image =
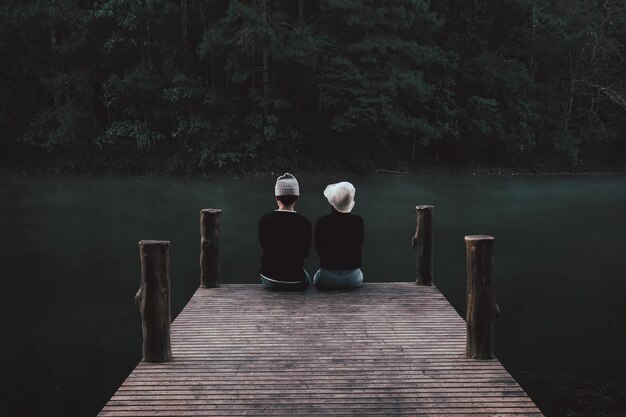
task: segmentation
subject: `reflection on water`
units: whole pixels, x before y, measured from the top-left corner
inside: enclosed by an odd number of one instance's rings
[[[0,288],[0,317],[2,321],[0,356],[11,359],[3,367],[3,388],[0,392],[1,415],[95,415],[139,360],[141,349],[139,317],[132,300],[139,285],[138,240],[147,239],[171,240],[172,308],[177,315],[199,283],[199,209],[213,207],[223,209],[220,240],[222,279],[224,283],[256,283],[258,263],[257,222],[261,213],[273,209],[273,178],[217,179],[108,179],[0,178]],[[366,240],[363,256],[366,281],[412,281],[414,274],[414,256],[409,243],[415,227],[415,204],[435,204],[435,283],[460,313],[464,311],[465,281],[464,235],[489,233],[496,237],[496,280],[498,301],[503,312],[496,327],[496,355],[548,416],[583,415],[619,415],[625,408],[626,335],[622,321],[626,263],[625,249],[626,223],[626,176],[493,178],[443,176],[439,177],[300,177],[301,195],[297,210],[313,220],[329,210],[321,192],[329,181],[350,180],[357,188],[355,211],[366,221]],[[314,253],[305,264],[311,271],[317,266]]]

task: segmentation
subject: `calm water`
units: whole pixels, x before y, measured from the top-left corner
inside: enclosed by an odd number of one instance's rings
[[[140,359],[141,344],[139,316],[132,299],[139,285],[138,240],[145,239],[171,240],[172,313],[179,313],[199,282],[199,209],[212,207],[223,208],[220,239],[223,283],[256,283],[258,263],[257,220],[263,212],[273,209],[273,179],[81,179],[0,177],[0,354],[3,360],[0,396],[0,416],[95,416]],[[363,271],[367,281],[412,281],[415,260],[409,241],[415,229],[415,204],[435,204],[435,282],[458,311],[464,311],[465,283],[464,234],[493,234],[496,238],[496,285],[502,314],[496,328],[496,355],[548,416],[626,416],[626,327],[624,323],[626,284],[626,176],[488,178],[443,176],[419,177],[300,178],[302,196],[297,210],[312,219],[328,211],[321,192],[327,183],[349,179],[357,188],[355,211],[367,221]],[[306,262],[311,271],[317,266],[314,253]]]

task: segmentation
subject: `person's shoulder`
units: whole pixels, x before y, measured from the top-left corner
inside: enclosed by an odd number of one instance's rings
[[[303,215],[297,212],[295,213],[294,213],[297,217],[299,221],[305,223],[309,225],[311,225],[311,221],[306,217]]]
[[[327,221],[331,218],[331,214],[330,213],[328,214],[323,215],[318,218],[317,217],[316,224],[318,224],[323,223]]]
[[[354,222],[363,224],[364,222],[363,218],[359,215],[358,214],[350,213],[350,217],[352,218]]]
[[[263,214],[260,219],[260,222],[267,221],[276,215],[276,211],[271,211]]]
[[[262,218],[271,217],[275,215],[276,211],[270,211],[265,213],[260,217]]]

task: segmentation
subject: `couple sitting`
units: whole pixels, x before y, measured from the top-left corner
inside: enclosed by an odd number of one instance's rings
[[[276,179],[275,194],[278,209],[261,217],[259,225],[259,240],[263,250],[260,273],[262,283],[266,288],[276,290],[304,290],[310,285],[310,275],[303,269],[304,259],[311,249],[312,225],[309,220],[295,211],[295,205],[299,195],[299,184],[293,175],[287,173]],[[363,279],[361,268],[361,249],[364,237],[364,225],[362,217],[350,213],[354,205],[355,188],[348,182],[340,182],[326,187],[324,194],[331,206],[331,213],[317,219],[315,230],[315,247],[320,259],[320,268],[313,277],[313,284],[318,288],[355,288],[361,286]]]

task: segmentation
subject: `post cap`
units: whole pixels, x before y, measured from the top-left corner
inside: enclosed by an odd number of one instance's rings
[[[140,246],[153,246],[164,245],[169,246],[171,242],[172,241],[156,240],[141,240],[139,243]]]
[[[470,241],[489,240],[494,240],[494,237],[489,235],[468,235],[464,237],[466,241]]]
[[[222,210],[220,209],[209,208],[207,209],[202,209],[201,212],[206,213],[212,213],[210,214],[218,213],[218,214],[222,212]]]

